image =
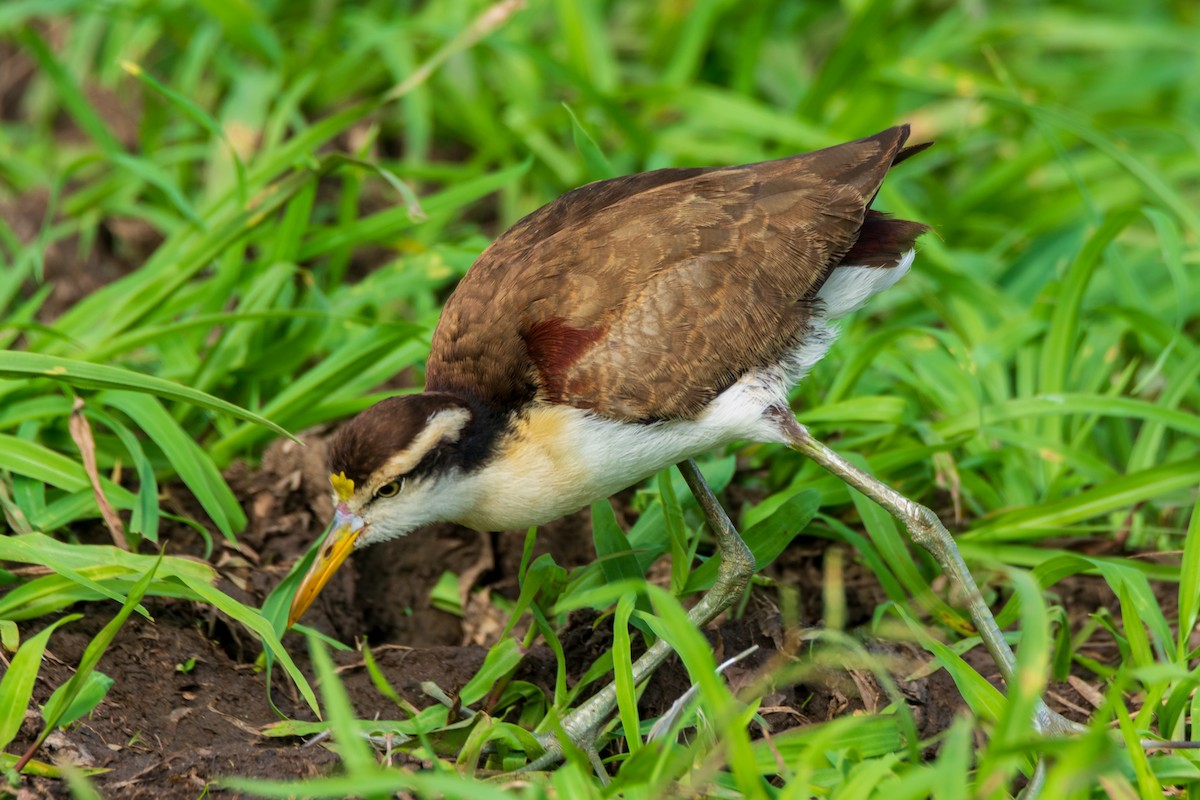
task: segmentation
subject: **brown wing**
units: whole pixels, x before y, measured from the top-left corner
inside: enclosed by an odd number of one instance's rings
[[[584,408],[615,419],[642,420],[692,417],[747,370],[775,362],[804,334],[811,312],[810,302],[830,272],[857,243],[868,206],[909,134],[905,125],[868,138],[803,155],[739,167],[702,170],[665,170],[606,181],[572,192],[519,222],[481,255],[448,301],[435,333],[426,390],[455,392],[504,409],[534,397]]]

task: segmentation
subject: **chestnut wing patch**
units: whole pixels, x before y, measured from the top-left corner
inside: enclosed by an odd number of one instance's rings
[[[565,398],[567,374],[570,367],[605,334],[604,328],[580,328],[572,326],[562,317],[554,317],[531,324],[523,335],[528,354],[538,373],[539,382],[546,399],[551,402],[563,402]]]

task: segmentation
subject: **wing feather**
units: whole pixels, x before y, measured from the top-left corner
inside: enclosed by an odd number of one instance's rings
[[[597,183],[570,193],[519,222],[479,257],[448,301],[435,333],[427,373],[427,391],[450,391],[499,408],[512,408],[532,399],[567,404],[623,421],[691,418],[746,371],[774,363],[806,333],[813,299],[830,272],[857,246],[870,203],[895,159],[916,152],[919,146],[902,149],[909,130],[903,125],[861,140],[790,158],[731,168],[664,170]],[[881,217],[866,225],[872,234],[859,248],[861,256],[877,261],[903,237],[910,242],[925,226]]]

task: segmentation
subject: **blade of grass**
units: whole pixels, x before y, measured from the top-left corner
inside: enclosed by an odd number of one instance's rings
[[[1200,612],[1200,498],[1192,507],[1190,522],[1187,529],[1180,569],[1179,596],[1179,617],[1177,653],[1181,655],[1187,652],[1191,633],[1195,628]]]
[[[459,699],[464,706],[470,707],[482,700],[500,680],[511,674],[521,662],[525,655],[518,641],[512,638],[505,638],[490,648],[480,668],[472,678],[459,692]]]
[[[171,417],[159,401],[151,395],[120,391],[113,391],[100,394],[96,400],[107,407],[118,409],[129,416],[163,452],[174,469],[225,537],[231,541],[236,541],[236,535],[246,526],[246,517],[238,500],[207,453]]]
[[[71,614],[51,623],[24,642],[13,657],[0,681],[0,751],[6,749],[19,732],[32,696],[34,685],[40,669],[44,651],[50,635],[60,626],[82,618],[83,614]]]
[[[646,589],[658,618],[644,617],[659,635],[670,643],[687,669],[691,679],[701,686],[701,702],[712,723],[726,734],[721,755],[732,769],[739,788],[750,797],[764,797],[746,725],[737,719],[744,711],[716,671],[716,663],[708,642],[688,618],[686,613],[677,600],[666,591],[652,584],[647,584]]]
[[[954,681],[963,698],[974,713],[986,720],[995,721],[1003,715],[1005,707],[1004,695],[990,683],[947,645],[934,639],[925,628],[902,607],[898,605],[893,608],[908,626],[922,646],[933,654],[943,666]]]
[[[162,561],[161,555],[135,584],[118,612],[87,645],[75,672],[60,692],[56,691],[43,708],[44,727],[42,732],[14,768],[18,773],[33,756],[48,736],[62,721],[87,685],[96,666],[132,612],[140,603]]]
[[[198,104],[162,83],[152,75],[144,71],[141,66],[130,61],[124,61],[120,64],[123,70],[164,97],[171,103],[182,110],[191,118],[203,127],[209,134],[223,143],[235,167],[237,183],[237,196],[239,204],[244,204],[247,197],[246,169],[235,147],[228,138],[223,127]]]
[[[592,527],[595,550],[607,582],[614,583],[625,580],[636,581],[644,577],[629,541],[619,525],[609,500],[605,499],[594,503],[591,508]]]
[[[760,570],[772,563],[795,538],[802,533],[816,514],[821,502],[821,494],[813,490],[806,490],[789,497],[772,515],[749,528],[742,537],[754,556],[756,569]],[[683,590],[684,594],[710,589],[715,581],[720,562],[720,555],[715,555],[690,573]]]
[[[661,500],[665,525],[668,533],[671,558],[671,573],[670,590],[677,596],[683,592],[690,572],[693,552],[689,544],[688,532],[684,522],[681,508],[671,480],[670,471],[662,471],[657,477],[657,484]]]
[[[0,454],[3,458],[5,468],[12,472],[70,492],[89,492],[89,500],[94,504],[90,494],[90,483],[82,466],[69,458],[39,444],[6,434],[0,434]],[[106,478],[101,477],[100,482],[105,493],[118,508],[129,508],[134,505],[135,496],[126,489],[113,483]]]
[[[625,742],[631,756],[637,753],[641,746],[640,723],[637,706],[638,694],[633,680],[632,665],[632,644],[629,629],[629,622],[636,606],[636,594],[625,594],[618,602],[613,621],[614,640],[612,645],[614,678],[618,711],[624,733]]]
[[[213,396],[167,380],[121,368],[37,353],[9,351],[0,351],[0,378],[50,378],[78,388],[132,390],[192,404],[264,426],[279,435],[293,438],[287,431],[264,417]]]
[[[158,485],[153,466],[147,457],[137,437],[128,427],[101,410],[89,406],[85,411],[91,418],[116,434],[120,442],[124,446],[137,473],[138,481],[137,503],[134,507],[130,523],[130,530],[153,543],[158,543],[158,529],[160,513],[158,502]]]
[[[951,439],[983,431],[1016,420],[1045,416],[1062,416],[1092,414],[1135,420],[1152,421],[1167,428],[1200,438],[1200,415],[1163,407],[1154,403],[1134,398],[1064,393],[1056,395],[1014,398],[962,414],[951,416],[934,424],[934,429],[944,438]]]
[[[57,725],[64,728],[85,715],[90,714],[103,700],[114,683],[113,679],[98,670],[93,670],[79,687],[75,688],[66,683],[58,687],[48,700],[46,708],[58,703],[63,709],[57,720]]]
[[[103,150],[109,154],[120,152],[122,148],[116,137],[87,100],[76,81],[42,38],[32,27],[24,27],[16,32],[16,40],[27,49],[53,84],[64,107],[83,131]]]
[[[582,157],[587,167],[587,173],[590,180],[594,181],[617,177],[617,172],[591,136],[579,120],[572,108],[564,102],[563,106],[571,120],[573,140],[577,150]]]
[[[340,758],[350,778],[359,779],[374,773],[377,765],[368,745],[358,734],[352,704],[325,646],[313,636],[308,638],[310,655],[316,679],[319,683],[325,713],[338,746]]]
[[[1006,541],[1037,538],[1049,530],[1061,534],[1068,525],[1096,517],[1105,513],[1133,506],[1148,499],[1193,486],[1200,478],[1200,457],[1166,464],[1133,474],[1121,476],[1068,497],[1001,514],[960,536],[965,541]]]
[[[272,623],[256,610],[242,604],[205,582],[182,575],[175,579],[191,590],[201,599],[232,618],[257,635],[265,646],[282,665],[311,709],[319,715],[319,709],[315,694],[304,676],[282,644]]]
[[[1125,210],[1108,215],[1090,236],[1069,268],[1061,286],[1054,297],[1049,328],[1042,346],[1038,387],[1043,394],[1052,394],[1063,391],[1066,387],[1080,329],[1079,320],[1084,294],[1108,246],[1133,220],[1136,212],[1132,210]],[[1045,433],[1056,442],[1062,442],[1061,422],[1054,416],[1046,420]]]

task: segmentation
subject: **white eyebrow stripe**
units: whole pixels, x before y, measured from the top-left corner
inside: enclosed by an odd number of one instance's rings
[[[451,408],[436,412],[428,418],[425,426],[405,449],[390,458],[370,475],[364,485],[363,492],[368,497],[372,497],[380,487],[409,472],[436,446],[442,441],[457,441],[466,425],[471,419],[470,411],[462,408]]]

